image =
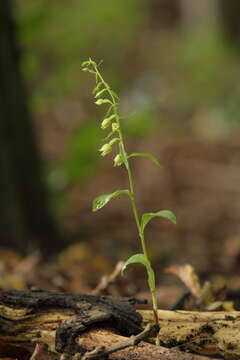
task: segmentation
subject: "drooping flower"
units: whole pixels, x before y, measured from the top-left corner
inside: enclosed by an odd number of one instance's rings
[[[112,131],[114,132],[118,130],[119,130],[119,124],[115,122],[113,123],[112,124]]]
[[[104,118],[104,120],[102,122],[101,127],[102,129],[106,129],[110,124],[113,119],[115,118],[115,114],[111,115],[110,117]]]
[[[110,143],[107,143],[103,145],[99,150],[101,152],[101,156],[104,156],[110,153],[112,149],[112,147]]]
[[[114,159],[114,166],[121,166],[123,164],[123,160],[121,154],[117,154]]]

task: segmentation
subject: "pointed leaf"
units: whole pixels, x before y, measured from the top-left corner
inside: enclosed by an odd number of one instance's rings
[[[117,94],[111,89],[111,91],[114,97],[118,100],[119,100],[119,98]]]
[[[104,84],[101,82],[99,82],[93,90],[92,93],[95,94]]]
[[[110,105],[106,113],[105,117],[108,117],[113,110],[113,105],[114,104]]]
[[[123,264],[121,272],[123,273],[127,267],[129,265],[135,263],[139,263],[145,266],[147,272],[148,278],[148,283],[149,287],[152,292],[155,291],[155,275],[153,270],[148,260],[145,256],[144,254],[140,253],[141,254],[136,254],[132,256]]]
[[[106,90],[107,92],[107,89],[105,88],[101,90],[96,93],[95,98],[97,98],[101,96]]]
[[[107,140],[113,135],[113,131],[111,131],[105,138],[104,137],[102,141],[106,141]]]
[[[92,211],[95,212],[99,210],[107,204],[112,198],[116,197],[121,194],[126,194],[130,196],[130,194],[129,190],[118,190],[110,194],[105,194],[101,195],[98,197],[94,199],[92,207]]]
[[[99,99],[96,101],[95,102],[96,105],[100,105],[108,103],[112,104],[112,103],[109,99],[103,98],[105,99]]]
[[[84,72],[88,72],[94,74],[95,74],[95,72],[89,68],[85,67],[86,68],[82,68],[83,73]]]
[[[123,271],[124,272],[128,265],[135,263],[139,263],[143,265],[144,265],[147,269],[150,265],[147,259],[144,254],[140,253],[138,254],[133,255],[123,264],[121,272],[122,272],[123,275]]]
[[[81,67],[84,67],[89,65],[90,64],[89,61],[84,61],[81,63]]]
[[[157,165],[159,166],[160,164],[158,160],[154,155],[147,153],[133,153],[128,156],[129,158],[132,157],[140,156],[141,157],[146,157],[150,159],[152,161]]]
[[[141,231],[143,232],[145,227],[152,218],[157,217],[161,217],[166,219],[170,221],[175,224],[176,224],[176,218],[175,214],[172,211],[168,210],[162,210],[155,213],[146,213],[142,215],[141,226]]]

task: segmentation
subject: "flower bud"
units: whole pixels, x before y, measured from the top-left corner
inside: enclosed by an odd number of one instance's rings
[[[110,124],[111,119],[110,122],[108,118],[106,118],[102,121],[101,125],[101,129],[103,129],[103,130],[107,128]]]
[[[110,143],[107,143],[103,145],[99,150],[101,152],[101,156],[104,156],[110,153],[112,149],[112,147]]]
[[[114,166],[121,166],[123,164],[123,160],[121,155],[119,154],[117,154],[114,159]]]
[[[119,130],[119,124],[115,122],[116,123],[112,123],[112,131],[114,132],[118,130]]]
[[[110,124],[113,119],[115,118],[115,114],[114,114],[109,117],[105,118],[102,122],[101,127],[102,129],[106,129]]]

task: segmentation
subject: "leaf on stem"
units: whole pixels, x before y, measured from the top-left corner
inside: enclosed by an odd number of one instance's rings
[[[103,82],[98,82],[98,83],[95,87],[92,92],[93,94],[93,95],[97,93],[100,88],[104,85]]]
[[[107,89],[105,88],[101,90],[96,93],[95,98],[97,98],[101,96],[106,90],[107,92]]]
[[[144,265],[147,271],[148,279],[148,284],[151,291],[154,292],[155,290],[155,277],[154,272],[152,268],[150,263],[144,254],[140,253],[141,254],[136,254],[132,256],[123,264],[121,272],[123,274],[128,265],[136,263],[140,263],[140,264]]]
[[[135,263],[139,263],[143,265],[147,268],[150,266],[149,262],[145,256],[144,254],[141,253],[133,255],[123,264],[121,272],[123,274],[128,265]]]
[[[111,89],[110,90],[111,92],[114,97],[118,100],[119,100],[119,98],[117,94]]]
[[[108,103],[110,103],[112,106],[112,102],[108,99],[98,99],[95,103],[96,105],[100,105]]]
[[[84,72],[88,72],[94,74],[95,74],[95,72],[89,68],[85,67],[86,68],[82,68],[83,73]]]
[[[100,195],[100,196],[94,199],[92,207],[92,211],[95,212],[99,210],[103,207],[113,198],[117,197],[117,196],[122,194],[126,194],[130,196],[130,194],[129,190],[118,190],[114,192],[113,193]]]
[[[87,61],[84,61],[81,63],[81,67],[85,67],[90,65],[90,63],[87,59]]]
[[[108,109],[106,114],[105,117],[108,117],[113,110],[114,109],[113,104],[111,104]]]
[[[142,157],[146,157],[150,159],[152,161],[157,165],[159,166],[160,164],[158,160],[154,155],[147,153],[133,153],[128,156],[129,158],[132,157],[138,157],[136,156]]]
[[[168,210],[162,210],[155,213],[146,213],[142,215],[141,224],[141,231],[143,232],[145,228],[145,227],[151,219],[155,217],[159,217],[164,218],[170,221],[175,224],[176,224],[176,217],[174,213],[172,211]]]
[[[102,141],[106,141],[107,140],[113,135],[113,131],[111,131],[106,137],[102,139]]]

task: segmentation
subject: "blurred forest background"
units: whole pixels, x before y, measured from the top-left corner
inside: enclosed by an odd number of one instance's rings
[[[0,10],[0,77],[1,130],[0,235],[2,247],[16,249],[26,255],[39,249],[45,258],[65,249],[64,266],[68,267],[68,260],[84,266],[93,266],[96,277],[110,270],[117,260],[128,258],[138,247],[137,237],[128,202],[124,197],[114,201],[96,215],[91,212],[91,202],[96,196],[126,187],[126,177],[123,168],[113,168],[110,157],[100,159],[98,152],[103,134],[99,127],[103,111],[95,106],[91,97],[92,78],[80,70],[80,63],[90,57],[97,61],[103,60],[102,69],[105,77],[119,95],[129,149],[135,152],[150,152],[159,158],[162,165],[159,169],[146,159],[135,159],[133,166],[141,212],[170,209],[176,213],[178,221],[176,228],[164,221],[154,220],[148,230],[147,241],[158,273],[170,264],[190,262],[202,273],[213,272],[235,272],[239,265],[240,245],[240,61],[240,4],[238,0],[200,0],[123,0],[119,1],[41,0],[1,1]],[[72,276],[78,276],[80,270],[73,269]],[[2,250],[1,257],[6,256],[6,250]]]

